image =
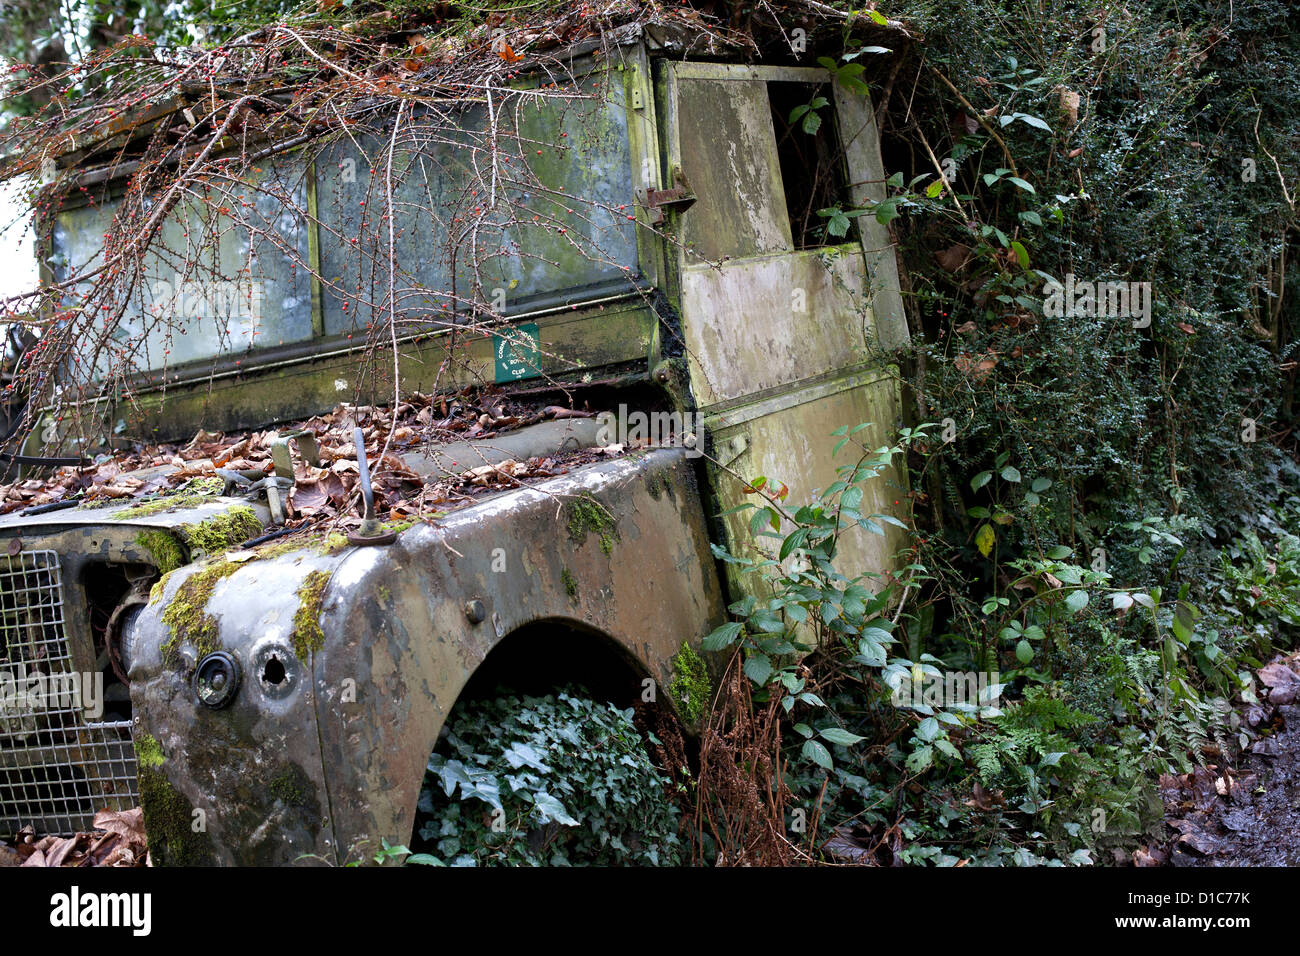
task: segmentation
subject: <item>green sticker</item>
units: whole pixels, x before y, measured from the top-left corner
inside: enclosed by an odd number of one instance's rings
[[[540,376],[540,361],[539,331],[536,323],[528,323],[493,334],[495,361],[495,382],[500,383]]]

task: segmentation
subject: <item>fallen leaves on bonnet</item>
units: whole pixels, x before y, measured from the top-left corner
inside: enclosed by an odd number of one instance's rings
[[[88,467],[60,469],[46,479],[28,479],[0,486],[0,514],[75,498],[87,503],[115,501],[126,507],[193,486],[197,479],[221,479],[216,469],[272,474],[271,445],[277,436],[304,429],[313,433],[320,448],[321,467],[311,466],[294,453],[295,484],[287,511],[287,526],[296,527],[325,520],[343,529],[358,525],[359,469],[353,433],[361,427],[380,520],[401,520],[466,504],[485,489],[517,486],[529,478],[546,478],[565,473],[577,465],[622,451],[621,446],[590,449],[551,457],[494,463],[468,461],[442,475],[424,476],[409,468],[400,455],[425,446],[468,440],[489,440],[509,431],[546,420],[594,416],[594,411],[520,402],[495,388],[469,389],[436,397],[416,392],[404,397],[395,411],[389,406],[340,404],[328,414],[280,428],[225,434],[200,430],[186,443],[139,445],[113,455],[99,455]]]

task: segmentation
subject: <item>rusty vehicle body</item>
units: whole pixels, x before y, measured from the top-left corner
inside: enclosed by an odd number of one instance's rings
[[[878,447],[900,417],[898,383],[887,350],[907,340],[889,231],[868,216],[839,244],[810,243],[790,215],[798,174],[780,145],[785,104],[826,88],[834,102],[827,147],[839,151],[845,200],[860,205],[883,198],[885,181],[870,101],[834,86],[823,69],[689,62],[673,46],[634,36],[612,57],[580,62],[600,130],[555,167],[561,189],[593,190],[636,215],[594,223],[609,254],[600,265],[545,254],[549,269],[511,268],[510,327],[537,346],[522,370],[498,337],[470,340],[447,385],[519,382],[541,374],[576,383],[594,377],[656,390],[662,408],[693,416],[698,447],[664,447],[596,460],[528,487],[499,491],[378,542],[289,538],[239,550],[236,545],[274,526],[283,485],[205,495],[155,509],[111,504],[0,515],[0,626],[6,667],[106,675],[105,708],[92,718],[72,707],[23,718],[0,712],[0,837],[30,823],[45,834],[84,829],[97,808],[143,806],[155,863],[276,864],[356,861],[382,840],[408,841],[427,759],[450,712],[474,680],[515,670],[561,680],[578,674],[626,699],[648,678],[669,688],[676,654],[724,621],[725,595],[743,586],[718,570],[709,540],[748,547],[743,515],[718,518],[746,497],[736,474],[777,476],[803,501],[835,479],[832,429],[871,421]],[[190,341],[195,374],[173,355],[165,390],[141,388],[124,414],[129,431],[163,439],[298,420],[328,410],[357,385],[353,322],[328,289],[299,274],[269,300],[279,341],[234,363],[216,344]],[[427,389],[449,346],[445,330],[400,341],[394,368],[403,389]],[[308,171],[304,200],[324,222],[350,199],[339,160]],[[50,242],[55,252],[92,245],[112,202],[62,212]],[[344,270],[348,249],[303,222],[285,228],[324,273]],[[583,424],[554,423],[516,439],[545,450],[599,443]],[[840,557],[857,570],[889,567],[895,538],[847,539]],[[405,456],[414,470],[435,475],[448,457],[432,447]],[[882,478],[861,510],[887,513],[898,489]],[[370,387],[379,401],[394,390],[380,363]],[[472,449],[487,461],[510,435]]]

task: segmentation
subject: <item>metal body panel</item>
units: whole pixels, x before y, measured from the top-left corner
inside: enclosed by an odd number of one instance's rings
[[[683,451],[660,451],[594,465],[535,487],[499,495],[452,514],[434,526],[415,525],[390,546],[347,549],[335,555],[303,551],[247,562],[215,584],[206,608],[218,623],[219,646],[241,659],[245,678],[235,704],[219,711],[196,702],[184,667],[168,666],[162,649],[169,636],[161,614],[199,565],[175,571],[134,625],[139,650],[130,670],[139,730],[155,739],[162,781],[144,782],[146,822],[164,845],[173,838],[183,862],[286,863],[317,858],[337,864],[358,858],[383,838],[402,843],[410,837],[424,767],[445,719],[472,674],[499,641],[530,622],[557,621],[608,637],[638,670],[668,687],[672,657],[685,641],[694,644],[722,619],[722,604],[691,466]],[[319,605],[320,647],[300,660],[292,635],[313,571],[330,575]],[[578,540],[566,531],[566,514],[575,503],[595,501],[613,516],[607,541],[592,533]],[[200,810],[208,828],[200,840],[170,829],[151,809],[149,786],[162,787],[184,821]],[[272,695],[262,675],[267,653],[281,657],[287,675]],[[484,611],[476,624],[465,610],[467,602],[478,601]]]
[[[788,485],[792,502],[811,501],[837,478],[836,468],[853,462],[832,456],[835,428],[871,422],[875,427],[858,435],[871,448],[884,444],[900,416],[899,382],[886,365],[881,347],[899,341],[902,316],[896,274],[880,264],[893,262],[887,231],[866,224],[860,242],[796,250],[791,236],[766,85],[770,82],[830,82],[823,70],[664,63],[668,159],[691,183],[716,180],[718,167],[730,171],[726,198],[704,196],[680,217],[682,235],[722,237],[679,252],[680,300],[691,387],[720,463],[710,468],[711,484],[723,510],[745,501],[743,479],[764,475]],[[884,195],[879,146],[868,98],[847,96],[841,89],[835,96],[849,182],[860,184],[848,198],[859,201]],[[897,533],[875,538],[855,531],[841,540],[840,569],[849,576],[890,568],[899,542]],[[728,130],[766,152],[767,161],[750,157],[742,166],[728,160],[735,145],[725,135],[711,147],[715,129]],[[744,512],[723,518],[733,549],[753,550]],[[881,513],[892,513],[899,477],[892,472],[881,477],[872,492]],[[701,128],[700,103],[708,103],[709,125]],[[716,261],[701,261],[700,252],[712,252]]]

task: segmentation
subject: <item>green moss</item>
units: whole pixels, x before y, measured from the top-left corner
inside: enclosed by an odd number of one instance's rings
[[[663,495],[672,496],[672,486],[668,471],[656,471],[647,476],[646,481],[647,489],[652,499],[658,501]]]
[[[194,809],[188,800],[175,789],[158,767],[141,764],[138,771],[140,799],[151,860],[156,865],[192,866],[211,862],[212,856],[211,840],[206,832],[194,832]]]
[[[583,543],[590,532],[599,536],[601,550],[608,556],[612,551],[619,534],[615,521],[610,511],[591,494],[584,492],[568,504],[569,512],[568,530],[570,538],[579,544]]]
[[[331,532],[326,535],[324,540],[320,546],[320,552],[325,555],[332,555],[337,554],[350,546],[345,535],[337,532]]]
[[[319,621],[325,591],[331,576],[330,572],[322,571],[311,571],[297,591],[300,603],[294,618],[294,623],[291,640],[296,656],[306,664],[309,654],[319,651],[324,641],[324,633]]]
[[[206,606],[218,582],[239,570],[241,564],[224,561],[204,568],[192,574],[181,584],[162,616],[162,620],[169,628],[170,636],[161,648],[163,663],[168,666],[177,666],[179,662],[179,649],[183,643],[189,642],[201,656],[219,649],[217,622],[206,610]]]
[[[224,489],[224,480],[218,477],[195,478],[174,491],[164,493],[159,496],[113,513],[110,517],[117,520],[128,520],[146,517],[177,508],[198,506],[206,500],[219,495]]]
[[[300,768],[291,766],[273,777],[269,783],[269,789],[273,796],[287,806],[294,807],[301,807],[310,803],[310,789],[309,784]]]
[[[187,557],[181,544],[171,532],[162,529],[141,531],[135,538],[135,543],[150,556],[155,567],[164,574],[174,570],[186,563]]]
[[[181,528],[193,549],[209,555],[222,553],[261,533],[264,527],[251,507],[236,506],[197,525],[187,525]]]
[[[164,755],[160,743],[153,736],[146,733],[142,733],[134,738],[134,745],[138,766],[142,768],[154,768],[161,767],[165,761]]]
[[[669,689],[682,717],[688,724],[695,725],[702,719],[712,698],[712,686],[705,663],[698,653],[685,642],[672,660],[673,674]]]
[[[565,592],[571,598],[576,598],[578,591],[577,583],[572,573],[568,567],[563,567],[561,574],[561,578]]]

